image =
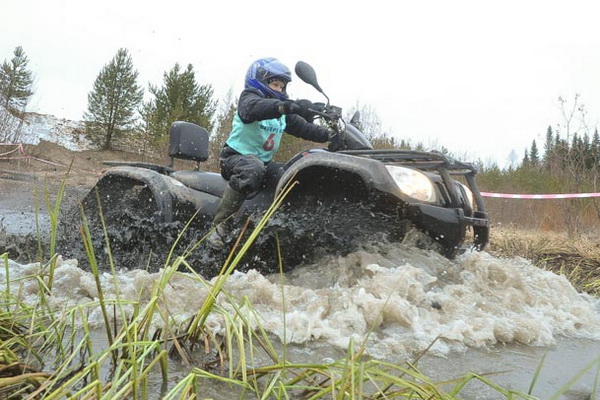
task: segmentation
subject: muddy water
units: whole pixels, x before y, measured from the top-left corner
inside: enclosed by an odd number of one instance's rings
[[[50,228],[50,219],[47,215],[26,211],[5,211],[2,215],[0,225],[7,234],[16,235],[23,235],[38,231],[38,227],[40,232],[48,232]],[[36,216],[37,218],[37,224],[36,221]]]
[[[343,356],[349,342],[364,343],[372,357],[396,363],[408,362],[419,352],[431,346],[426,357],[419,362],[420,369],[437,381],[460,377],[468,372],[493,373],[486,378],[503,386],[526,392],[533,380],[538,363],[546,357],[532,393],[540,399],[550,398],[591,363],[595,366],[571,385],[563,399],[589,399],[600,363],[600,300],[576,291],[564,277],[539,269],[522,259],[497,259],[485,252],[466,254],[452,262],[435,253],[399,244],[377,246],[342,257],[321,259],[318,263],[301,267],[283,277],[262,275],[258,272],[236,273],[228,280],[224,290],[232,297],[219,296],[218,305],[233,313],[232,303],[248,298],[258,313],[262,327],[289,346],[290,357],[295,361],[312,361],[320,363]],[[77,267],[77,260],[66,260],[57,269],[52,303],[62,308],[86,303],[97,296],[93,276]],[[207,297],[207,289],[190,275],[183,273],[173,277],[166,289],[165,305],[177,321],[184,321],[194,315]],[[160,278],[160,274],[137,270],[119,272],[120,299],[148,301],[152,284]],[[505,398],[479,384],[471,382],[462,392],[463,398],[476,399]],[[10,263],[11,279],[16,279],[38,269],[38,264],[21,265]],[[25,281],[22,289],[29,301],[36,302],[38,283]],[[104,275],[104,297],[117,296],[112,276]],[[206,324],[216,333],[224,329],[223,316],[213,315]],[[102,325],[100,310],[94,310],[90,317],[99,329]]]

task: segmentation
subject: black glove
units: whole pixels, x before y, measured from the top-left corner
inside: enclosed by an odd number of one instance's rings
[[[288,100],[280,102],[282,103],[279,106],[279,112],[282,114],[295,114],[299,115],[305,119],[309,122],[312,122],[314,118],[314,115],[309,109],[313,108],[313,104],[311,101],[303,99],[293,101]]]
[[[291,113],[297,114],[304,117],[306,115],[307,115],[311,114],[309,110],[313,107],[313,105],[311,101],[305,99],[302,99],[294,101],[291,103],[290,108]]]

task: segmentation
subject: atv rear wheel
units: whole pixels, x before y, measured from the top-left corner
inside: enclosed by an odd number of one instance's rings
[[[89,231],[95,257],[101,270],[108,268],[111,257],[116,268],[147,268],[155,270],[161,267],[176,236],[181,227],[179,223],[164,223],[162,219],[151,190],[146,186],[136,181],[123,179],[113,180],[109,184],[99,184],[83,199],[80,210],[73,210],[67,219],[70,227],[65,229],[65,233],[61,239],[62,250],[67,256],[77,258],[84,265],[89,263],[83,240],[83,219],[81,215],[82,208]],[[75,232],[79,237],[72,237]]]

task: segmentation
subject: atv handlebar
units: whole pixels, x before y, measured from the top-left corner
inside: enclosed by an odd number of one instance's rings
[[[321,117],[327,120],[337,120],[341,119],[342,115],[342,108],[340,107],[322,103],[313,103],[314,108],[307,109],[312,113]]]
[[[314,103],[315,108],[309,108],[309,112],[313,113],[315,117],[319,117],[324,121],[326,126],[330,130],[328,150],[333,152],[346,149],[347,147],[345,131],[341,126],[340,121],[343,122],[342,115],[342,109],[341,107],[320,103]]]

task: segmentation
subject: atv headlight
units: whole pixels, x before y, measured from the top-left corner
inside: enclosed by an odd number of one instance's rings
[[[405,194],[421,201],[430,202],[436,202],[437,198],[435,188],[431,180],[426,175],[419,171],[413,169],[397,166],[390,166],[386,165],[386,167],[391,176],[401,191]]]
[[[469,206],[472,208],[470,209],[474,209],[474,199],[472,191],[465,185],[463,183],[459,182],[458,182],[461,186],[466,194],[469,204]]]

